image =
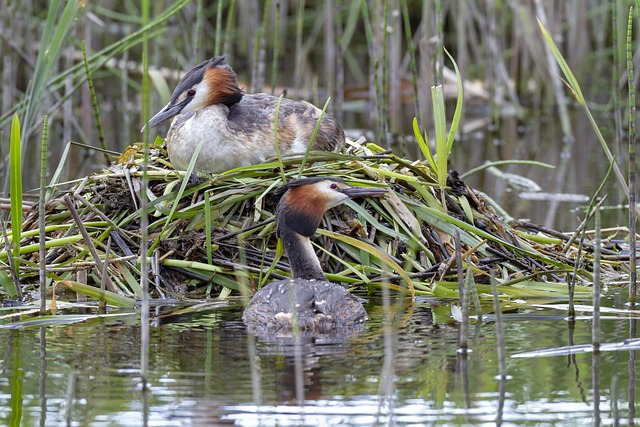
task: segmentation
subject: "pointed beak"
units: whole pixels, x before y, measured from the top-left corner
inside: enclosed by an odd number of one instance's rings
[[[184,103],[180,103],[174,104],[169,103],[161,110],[157,114],[151,118],[148,122],[141,130],[143,133],[147,127],[152,128],[159,125],[169,119],[175,116],[181,112],[185,105]]]
[[[378,197],[384,195],[388,190],[385,188],[363,187],[350,187],[345,189],[339,190],[344,194],[351,198],[362,197],[368,196],[369,197]]]

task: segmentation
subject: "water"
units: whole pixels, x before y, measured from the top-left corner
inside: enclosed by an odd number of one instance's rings
[[[471,352],[467,356],[457,353],[458,326],[449,318],[449,303],[420,299],[413,308],[405,308],[400,327],[385,337],[381,304],[369,304],[370,318],[363,333],[344,342],[308,341],[296,345],[286,340],[267,342],[247,335],[240,320],[241,308],[237,301],[188,315],[168,316],[154,322],[151,331],[149,390],[144,392],[139,374],[139,317],[137,312],[62,326],[27,329],[0,329],[0,425],[47,426],[194,426],[227,425],[258,426],[321,425],[360,426],[383,425],[411,426],[428,425],[613,425],[634,423],[636,351],[603,352],[596,360],[591,353],[566,356],[507,359],[508,379],[500,380],[497,367],[495,325],[489,321],[472,327],[470,341]],[[567,345],[590,343],[590,320],[579,320],[572,333],[558,310],[531,309],[505,316],[506,355]],[[628,338],[636,320],[614,317],[603,321],[604,342],[621,342]],[[600,393],[599,418],[594,405],[594,389]],[[593,388],[594,373],[599,374],[599,387]]]
[[[555,229],[568,232],[575,230],[584,216],[584,211],[589,202],[584,200],[593,197],[601,183],[605,179],[609,165],[592,127],[582,111],[576,110],[570,115],[573,133],[576,139],[566,153],[559,118],[555,115],[544,117],[528,117],[521,120],[514,118],[502,118],[500,127],[493,133],[483,129],[469,134],[461,141],[455,141],[451,167],[463,174],[487,162],[506,160],[517,160],[534,161],[553,166],[551,169],[536,165],[503,165],[498,168],[501,172],[518,175],[538,185],[542,191],[536,192],[518,187],[504,177],[485,171],[468,176],[463,180],[471,187],[485,193],[515,219],[523,219]],[[621,207],[627,200],[614,177],[609,177],[602,193],[608,195],[602,219],[603,228],[628,225],[628,208]],[[608,135],[615,127],[607,117],[598,117],[601,131]],[[563,169],[561,158],[566,158],[567,163]],[[617,158],[626,159],[626,154],[620,153]],[[593,228],[592,222],[588,227]]]

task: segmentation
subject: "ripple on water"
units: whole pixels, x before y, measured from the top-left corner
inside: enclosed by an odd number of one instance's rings
[[[372,300],[367,307],[369,318],[362,332],[346,340],[307,339],[297,344],[290,340],[267,340],[248,336],[240,320],[241,310],[239,303],[164,319],[151,329],[149,391],[144,400],[139,371],[139,318],[133,317],[120,322],[99,321],[47,328],[41,344],[39,330],[0,330],[0,425],[10,423],[17,398],[22,402],[22,425],[39,425],[45,408],[46,425],[65,425],[67,415],[78,425],[140,425],[146,407],[149,425],[338,425],[351,426],[396,424],[403,426],[427,424],[454,425],[494,424],[497,416],[511,425],[578,425],[593,418],[592,354],[526,359],[507,358],[508,379],[501,383],[497,376],[495,325],[491,321],[470,328],[470,346],[474,351],[466,356],[457,354],[458,327],[449,318],[450,309],[446,303],[428,300],[417,302],[411,315],[399,316],[402,326],[387,335],[381,303]],[[591,341],[590,321],[578,320],[572,333],[556,310],[531,310],[505,316],[505,335],[507,355]],[[614,423],[614,414],[624,421],[628,415],[628,392],[633,364],[629,364],[631,352],[621,351],[601,354],[600,387],[602,423]],[[603,334],[610,343],[628,338],[630,319],[603,320]]]

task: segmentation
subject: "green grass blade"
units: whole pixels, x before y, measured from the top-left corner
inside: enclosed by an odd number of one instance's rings
[[[538,23],[543,35],[551,49],[554,56],[565,76],[567,84],[572,91],[575,97],[581,105],[585,105],[585,99],[582,93],[579,85],[569,66],[563,57],[552,38],[540,20],[538,18]]]
[[[48,188],[46,192],[45,201],[49,201],[53,197],[56,192],[56,188],[59,182],[61,175],[65,169],[65,164],[67,159],[69,155],[70,147],[72,143],[68,142],[65,146],[59,161],[58,165],[51,178]]]
[[[462,207],[465,214],[470,223],[474,224],[474,218],[473,211],[471,207],[468,199],[464,196],[458,196],[457,198],[460,205]]]
[[[205,231],[206,240],[205,245],[206,248],[207,262],[212,265],[212,253],[213,249],[212,242],[211,206],[209,193],[205,191],[204,195],[204,199]]]
[[[20,259],[19,260],[23,209],[22,178],[21,172],[22,166],[21,161],[22,157],[21,148],[21,136],[20,121],[16,112],[13,116],[11,128],[10,145],[10,188],[11,210],[11,224],[12,246],[14,262],[14,267],[18,272]]]
[[[538,20],[539,26],[547,42],[550,47],[555,58],[563,72],[566,78],[565,82],[572,92],[578,101],[584,108],[590,123],[595,132],[599,142],[609,162],[613,164],[613,169],[619,184],[628,199],[629,195],[629,188],[625,178],[618,165],[614,162],[614,158],[590,110],[587,105],[577,80],[544,26],[540,20]],[[636,208],[639,212],[640,209]]]
[[[446,134],[446,121],[443,90],[441,85],[432,87],[432,93],[434,116],[435,131],[436,151],[436,162],[437,166],[436,171],[438,184],[441,189],[445,188],[446,184],[448,161],[448,154],[449,156]]]
[[[460,173],[460,178],[464,180],[466,178],[474,174],[486,169],[493,167],[516,164],[519,165],[525,165],[538,166],[555,170],[556,166],[542,162],[526,160],[502,160],[500,161],[487,161],[484,163],[461,174]]]
[[[137,316],[137,312],[133,312],[129,313],[119,313],[95,315],[80,315],[76,314],[62,315],[51,315],[39,316],[38,318],[14,322],[6,324],[0,325],[0,329],[20,330],[25,329],[32,329],[53,326],[61,326],[84,322],[96,319],[107,319],[111,318],[118,319],[125,317]],[[14,425],[20,425],[18,423]]]
[[[73,291],[101,301],[105,301],[109,305],[120,307],[133,307],[135,304],[135,300],[131,298],[128,298],[106,290],[102,290],[98,288],[69,280],[55,282],[62,285]]]
[[[463,87],[462,78],[459,69],[455,60],[445,48],[444,51],[449,58],[453,64],[456,75],[458,93],[456,105],[447,141],[447,147],[446,151],[448,154],[451,150],[454,142],[461,116],[463,104]]]
[[[138,276],[140,272],[136,269],[132,268],[130,264],[114,263],[116,269],[124,279],[126,283],[133,292],[138,299],[142,299],[143,295],[142,287],[140,286],[140,282],[133,274],[134,271]]]
[[[419,128],[418,121],[416,117],[414,117],[413,122],[413,126],[414,136],[423,155],[424,155],[432,169],[435,171],[437,166],[429,145],[428,138],[425,131],[424,138]]]
[[[5,271],[0,269],[0,288],[4,289],[7,295],[10,299],[14,299],[18,298],[18,293],[16,285],[9,275]]]
[[[301,178],[310,152],[319,130],[325,113],[331,101],[331,96],[326,101],[321,111],[320,116],[316,124],[313,132],[304,154],[302,162],[301,162],[297,177],[299,179]],[[283,182],[287,182],[284,180],[283,178]]]
[[[45,242],[45,246],[47,249],[52,247],[56,247],[77,242],[82,240],[82,236],[78,234],[62,238],[49,240]],[[24,255],[38,251],[40,246],[38,242],[20,247],[20,255]],[[6,259],[8,255],[6,251],[0,251],[0,260]]]
[[[274,138],[276,150],[277,157],[277,161],[279,165],[279,168],[283,182],[286,182],[286,175],[285,177],[284,167],[282,163],[281,151],[279,146],[278,133],[278,124],[279,114],[281,102],[285,94],[283,94],[278,97],[275,114],[274,123]]]
[[[85,68],[86,79],[91,97],[91,102],[94,114],[98,139],[104,155],[106,165],[110,165],[110,159],[108,153],[107,155],[108,148],[105,142],[104,134],[100,117],[100,113],[99,106],[94,88],[93,81],[87,58],[87,55],[85,42],[83,39],[82,44],[83,61]]]
[[[363,250],[377,258],[383,262],[400,275],[406,283],[412,299],[415,297],[415,291],[413,282],[404,269],[393,260],[389,255],[375,247],[367,243],[349,236],[323,229],[318,229],[317,234],[329,237],[336,240],[341,241],[359,249]]]

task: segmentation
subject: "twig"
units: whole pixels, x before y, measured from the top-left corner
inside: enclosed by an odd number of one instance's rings
[[[92,256],[93,257],[97,268],[96,273],[101,276],[101,272],[104,268],[103,263],[88,233],[73,204],[69,198],[65,196],[64,201],[68,208],[70,213],[73,218],[75,223],[83,237],[83,239]],[[110,279],[107,274],[106,281],[106,286],[109,291],[114,292],[118,291]]]

